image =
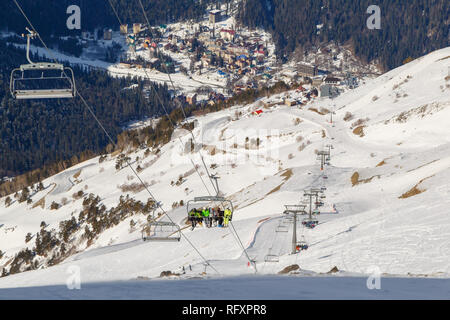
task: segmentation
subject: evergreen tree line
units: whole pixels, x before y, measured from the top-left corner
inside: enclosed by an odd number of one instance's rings
[[[0,41],[0,179],[5,176],[15,176],[39,168],[43,169],[39,173],[29,177],[24,185],[36,182],[40,179],[101,152],[110,142],[93,117],[78,97],[72,99],[14,100],[9,92],[9,77],[12,69],[25,62],[25,51],[7,45]],[[104,72],[73,66],[77,87],[102,124],[115,140],[122,131],[127,122],[149,117],[160,117],[164,112],[153,90],[143,90],[149,85],[136,78],[111,78]],[[169,110],[176,108],[166,85],[155,85],[156,90]],[[37,61],[42,60],[37,57],[32,57]],[[131,87],[134,83],[138,86]]]
[[[74,216],[67,220],[61,221],[58,228],[47,230],[48,225],[42,220],[40,231],[33,235],[29,233],[25,236],[25,241],[31,249],[25,248],[17,253],[11,263],[8,270],[4,267],[1,271],[0,277],[4,277],[10,275],[22,272],[58,264],[77,252],[82,246],[88,248],[96,240],[101,233],[116,226],[131,216],[140,219],[145,218],[149,221],[151,218],[150,214],[155,206],[154,201],[148,198],[146,202],[136,201],[127,194],[126,196],[121,196],[118,205],[109,209],[103,204],[99,196],[92,194],[86,195],[82,190],[73,195],[73,201],[79,201],[83,198],[81,211],[79,212],[78,219]],[[137,222],[130,220],[130,231],[137,229]],[[52,210],[57,210],[62,206],[53,202]],[[77,243],[77,239],[82,240]],[[0,250],[0,259],[2,254]],[[34,238],[34,245],[32,241]]]
[[[333,42],[340,44],[351,44],[356,55],[366,62],[377,60],[386,71],[400,65],[409,57],[416,58],[449,45],[449,28],[450,2],[446,0],[426,0],[404,1],[382,0],[377,1],[363,0],[350,1],[346,0],[248,0],[241,3],[237,21],[251,28],[262,27],[271,32],[277,47],[277,53],[286,59],[295,49],[299,49],[303,52],[307,52],[322,43]],[[368,30],[366,22],[370,15],[365,12],[372,3],[378,5],[381,10],[381,30]],[[316,25],[324,25],[319,31]]]
[[[81,10],[81,29],[92,31],[96,28],[103,28],[108,26],[118,30],[118,22],[108,1],[109,0],[17,0],[37,30],[43,37],[72,35],[81,33],[79,30],[67,30],[66,22],[69,16],[66,12],[69,5],[78,5]],[[205,14],[206,7],[212,0],[141,0],[149,20],[152,25],[190,19],[197,20]],[[0,2],[0,29],[8,29],[20,33],[25,32],[26,21],[12,0],[5,0]],[[110,0],[123,23],[146,23],[138,0]]]

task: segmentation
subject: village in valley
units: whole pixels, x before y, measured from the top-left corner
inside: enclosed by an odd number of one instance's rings
[[[283,96],[278,103],[290,106],[302,106],[319,97],[334,98],[347,90],[357,87],[374,70],[365,70],[364,74],[356,63],[347,63],[352,56],[342,48],[320,48],[317,53],[305,57],[304,61],[292,61],[282,65],[276,58],[275,47],[270,34],[262,30],[250,30],[239,25],[228,8],[208,10],[202,22],[192,22],[176,23],[149,28],[142,23],[125,24],[120,26],[120,32],[109,29],[100,30],[103,36],[99,41],[108,48],[116,63],[106,68],[112,74],[144,77],[160,83],[173,84],[177,91],[174,95],[192,105],[214,104],[225,100],[248,89],[259,89],[272,86],[281,80],[293,90]],[[84,44],[94,41],[94,35],[83,31],[82,36]],[[172,76],[169,80],[168,73]]]

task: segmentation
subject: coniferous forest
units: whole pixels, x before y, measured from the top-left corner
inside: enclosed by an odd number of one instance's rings
[[[34,23],[35,27],[43,37],[67,35],[72,35],[80,33],[80,30],[68,30],[65,23],[70,15],[65,12],[70,5],[78,5],[81,10],[81,30],[92,31],[96,28],[103,28],[110,27],[115,29],[119,28],[117,19],[110,5],[108,0],[19,0],[20,5],[27,14],[30,20]],[[206,10],[206,6],[212,0],[141,0],[149,20],[152,25],[179,21],[189,19],[197,20],[205,14]],[[0,1],[0,29],[7,29],[21,33],[24,32],[24,20],[20,12],[12,0]],[[144,16],[138,0],[110,0],[117,12],[122,23],[146,23]]]
[[[79,98],[73,99],[30,101],[14,101],[9,93],[9,76],[12,69],[25,62],[25,51],[6,45],[8,39],[0,40],[0,178],[7,176],[14,176],[29,172],[21,185],[27,185],[100,153],[110,142],[93,117]],[[113,79],[104,72],[73,67],[76,78],[77,87],[109,134],[115,139],[123,130],[123,126],[129,121],[162,115],[163,110],[153,90],[143,90],[144,85],[139,79]],[[108,1],[72,0],[18,0],[21,6],[44,40],[51,45],[57,44],[60,50],[77,56],[75,46],[71,45],[71,36],[79,35],[81,30],[67,30],[66,21],[69,16],[66,12],[68,5],[79,5],[82,12],[82,30],[93,31],[97,28],[111,27],[118,30],[118,22]],[[142,0],[147,16],[152,24],[164,23],[188,19],[197,19],[204,15],[208,1],[180,0]],[[28,25],[13,1],[1,1],[0,6],[0,29],[23,33]],[[111,0],[123,23],[146,22],[138,1]],[[174,108],[167,86],[155,86],[169,112]],[[59,39],[60,36],[69,36],[68,40]],[[133,84],[139,84],[131,89],[125,89]],[[32,57],[36,61],[40,61],[39,57]],[[39,172],[32,173],[39,168]]]
[[[248,0],[242,2],[239,11],[239,22],[252,28],[263,27],[271,32],[275,41],[279,55],[287,57],[297,48],[308,51],[313,47],[328,42],[333,41],[341,45],[346,44],[351,44],[356,55],[366,62],[377,60],[386,71],[402,64],[404,60],[410,57],[416,58],[449,45],[449,30],[450,2],[446,0],[425,0],[405,1],[383,0],[376,1],[364,0],[351,1],[347,0]],[[381,10],[381,30],[368,30],[366,23],[370,15],[365,12],[372,3],[378,5]],[[323,25],[319,32],[317,25]]]
[[[329,42],[352,45],[356,55],[366,62],[376,61],[387,70],[397,67],[408,58],[415,58],[449,45],[449,0],[428,0],[406,1],[382,0],[376,1],[381,9],[381,30],[370,30],[366,27],[367,7],[372,4],[370,0],[243,0],[238,11],[238,22],[251,28],[262,27],[271,32],[276,43],[278,56],[286,58],[296,50],[307,51]],[[6,45],[6,39],[0,41],[0,179],[5,176],[15,176],[25,172],[70,159],[72,164],[100,152],[109,144],[107,138],[79,98],[74,99],[31,101],[14,101],[9,94],[9,76],[12,68],[25,62],[25,51]],[[127,121],[162,115],[162,109],[152,91],[148,93],[148,104],[143,92],[143,83],[136,79],[112,79],[104,72],[74,67],[78,87],[99,119],[114,139],[123,131],[123,126]],[[66,10],[69,5],[80,5],[82,12],[82,30],[92,30],[107,27],[118,29],[118,22],[107,0],[18,0],[45,41],[52,42],[60,36],[69,36],[65,42],[57,43],[62,51],[74,51],[70,36],[79,35],[80,30],[68,30],[66,26],[67,15]],[[204,16],[208,4],[222,2],[213,0],[141,0],[152,25],[190,19],[196,20]],[[27,23],[12,1],[0,1],[0,29],[23,33]],[[111,0],[123,23],[145,22],[138,0]],[[174,109],[167,87],[161,86],[157,88],[169,110]],[[139,84],[131,89],[123,89],[133,84]]]
[[[17,101],[13,99],[9,93],[9,77],[12,67],[26,62],[24,51],[6,45],[0,41],[0,177],[15,175],[85,153],[97,154],[109,143],[108,139],[79,98],[71,99]],[[162,115],[162,109],[153,91],[147,91],[149,98],[146,102],[143,91],[143,83],[136,79],[115,79],[110,77],[103,71],[86,70],[74,67],[78,89],[83,95],[95,114],[106,129],[115,138],[122,130],[123,126],[126,122],[143,118]],[[171,102],[167,86],[157,86],[156,89],[170,110]],[[137,88],[125,89],[133,84],[138,84]]]

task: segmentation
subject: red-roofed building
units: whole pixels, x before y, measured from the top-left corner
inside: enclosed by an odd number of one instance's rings
[[[236,34],[236,32],[235,30],[225,29],[221,29],[220,32],[220,37],[225,40],[229,41],[233,41],[234,38]]]

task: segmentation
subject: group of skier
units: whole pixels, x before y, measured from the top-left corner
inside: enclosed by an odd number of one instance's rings
[[[232,219],[232,211],[229,209],[225,209],[218,207],[212,208],[204,207],[199,209],[193,208],[190,212],[189,210],[188,219],[191,223],[193,231],[198,223],[203,223],[206,227],[210,228],[214,226],[223,227],[227,227],[229,223]]]

